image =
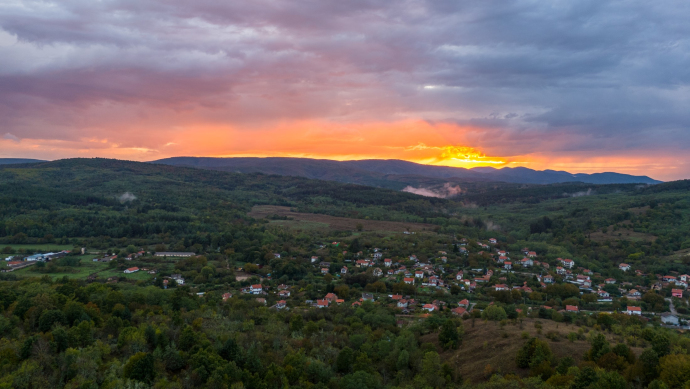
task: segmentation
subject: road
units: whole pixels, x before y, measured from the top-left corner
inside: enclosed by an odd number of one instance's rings
[[[677,313],[674,306],[671,298],[665,298],[665,300],[669,302],[669,307],[670,311],[673,315],[677,315]]]

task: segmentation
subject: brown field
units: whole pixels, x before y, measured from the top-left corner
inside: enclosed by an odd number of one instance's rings
[[[494,372],[513,373],[522,376],[528,376],[528,369],[519,369],[515,363],[515,357],[518,351],[527,340],[520,337],[523,331],[528,333],[532,337],[536,336],[548,342],[554,355],[558,359],[569,355],[578,363],[582,361],[585,353],[590,347],[588,340],[578,340],[571,343],[566,337],[568,333],[578,331],[579,327],[571,324],[559,323],[549,320],[524,319],[521,330],[520,325],[507,324],[502,330],[498,322],[486,322],[477,318],[473,329],[470,319],[463,322],[465,331],[463,342],[459,349],[441,352],[441,360],[447,362],[461,373],[464,379],[470,382],[477,383],[485,380],[485,367],[490,364]],[[546,339],[545,335],[551,331],[556,331],[561,335],[560,340],[556,342]],[[429,342],[437,344],[437,334],[431,334],[422,337],[421,342]],[[543,327],[541,336],[537,334],[537,330],[534,326],[535,321],[540,321]],[[613,346],[621,340],[611,334],[606,334]],[[638,356],[643,349],[632,348]],[[508,337],[503,337],[504,332]]]
[[[295,212],[291,211],[290,207],[278,206],[270,206],[265,205],[253,207],[248,216],[255,218],[263,218],[274,215],[283,216],[287,216],[293,220],[272,220],[271,222],[293,228],[302,229],[308,229],[329,228],[335,230],[355,230],[358,224],[362,225],[364,231],[392,231],[397,232],[412,231],[416,232],[427,231],[433,231],[437,226],[430,224],[386,221],[358,219],[351,218],[337,217],[327,215]]]
[[[653,242],[658,238],[653,235],[645,233],[636,232],[631,229],[626,227],[626,224],[629,224],[629,220],[618,224],[618,231],[613,231],[614,224],[607,228],[607,233],[603,233],[601,230],[591,233],[590,237],[591,241],[602,242],[609,240],[613,241],[617,240],[644,241]]]

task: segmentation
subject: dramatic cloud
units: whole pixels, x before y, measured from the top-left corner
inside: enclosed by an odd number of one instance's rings
[[[690,3],[679,0],[663,2],[635,1],[484,1],[480,2],[355,0],[346,2],[304,1],[117,0],[101,1],[69,0],[59,1],[11,0],[0,3],[0,130],[0,156],[55,158],[71,156],[104,156],[145,160],[175,155],[297,155],[334,158],[401,158],[428,163],[494,163],[585,172],[615,170],[667,179],[687,177],[690,173],[686,151],[690,145]],[[428,149],[409,149],[423,143]]]

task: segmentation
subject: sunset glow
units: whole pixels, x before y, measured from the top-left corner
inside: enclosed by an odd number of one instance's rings
[[[139,6],[118,0],[86,6],[71,2],[16,2],[0,6],[0,157],[40,158],[105,157],[145,161],[174,156],[282,156],[336,159],[398,159],[427,164],[463,167],[523,167],[584,172],[618,171],[668,180],[690,176],[687,92],[690,85],[683,43],[690,34],[682,18],[676,23],[656,24],[657,34],[646,34],[647,21],[674,17],[655,4],[610,9],[605,13],[596,7],[585,10],[567,7],[558,11],[542,3],[515,4],[505,13],[488,3],[448,5],[422,1],[397,6],[381,3],[306,6],[265,0],[217,4],[146,0]],[[622,12],[638,22],[621,25],[605,16]],[[572,18],[581,19],[583,11],[591,22],[587,27],[567,22]],[[591,30],[607,32],[607,40],[589,38]],[[630,51],[630,41],[635,40],[637,49]]]

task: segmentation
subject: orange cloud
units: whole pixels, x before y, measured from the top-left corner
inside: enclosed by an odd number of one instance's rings
[[[256,157],[272,156],[318,158],[337,160],[380,159],[401,159],[419,163],[470,168],[478,166],[511,167],[523,166],[539,170],[548,169],[587,173],[607,171],[644,175],[660,179],[674,179],[682,177],[688,169],[674,154],[639,154],[590,151],[572,151],[565,153],[559,150],[572,139],[565,134],[547,137],[536,134],[522,134],[513,139],[496,129],[412,120],[395,122],[339,123],[320,121],[290,121],[269,126],[249,128],[212,123],[193,124],[191,120],[173,124],[148,122],[125,125],[118,123],[118,129],[104,129],[100,135],[67,140],[0,137],[0,157],[21,157],[47,159],[78,157],[107,157],[145,161],[175,156]],[[525,150],[517,154],[513,150]]]

